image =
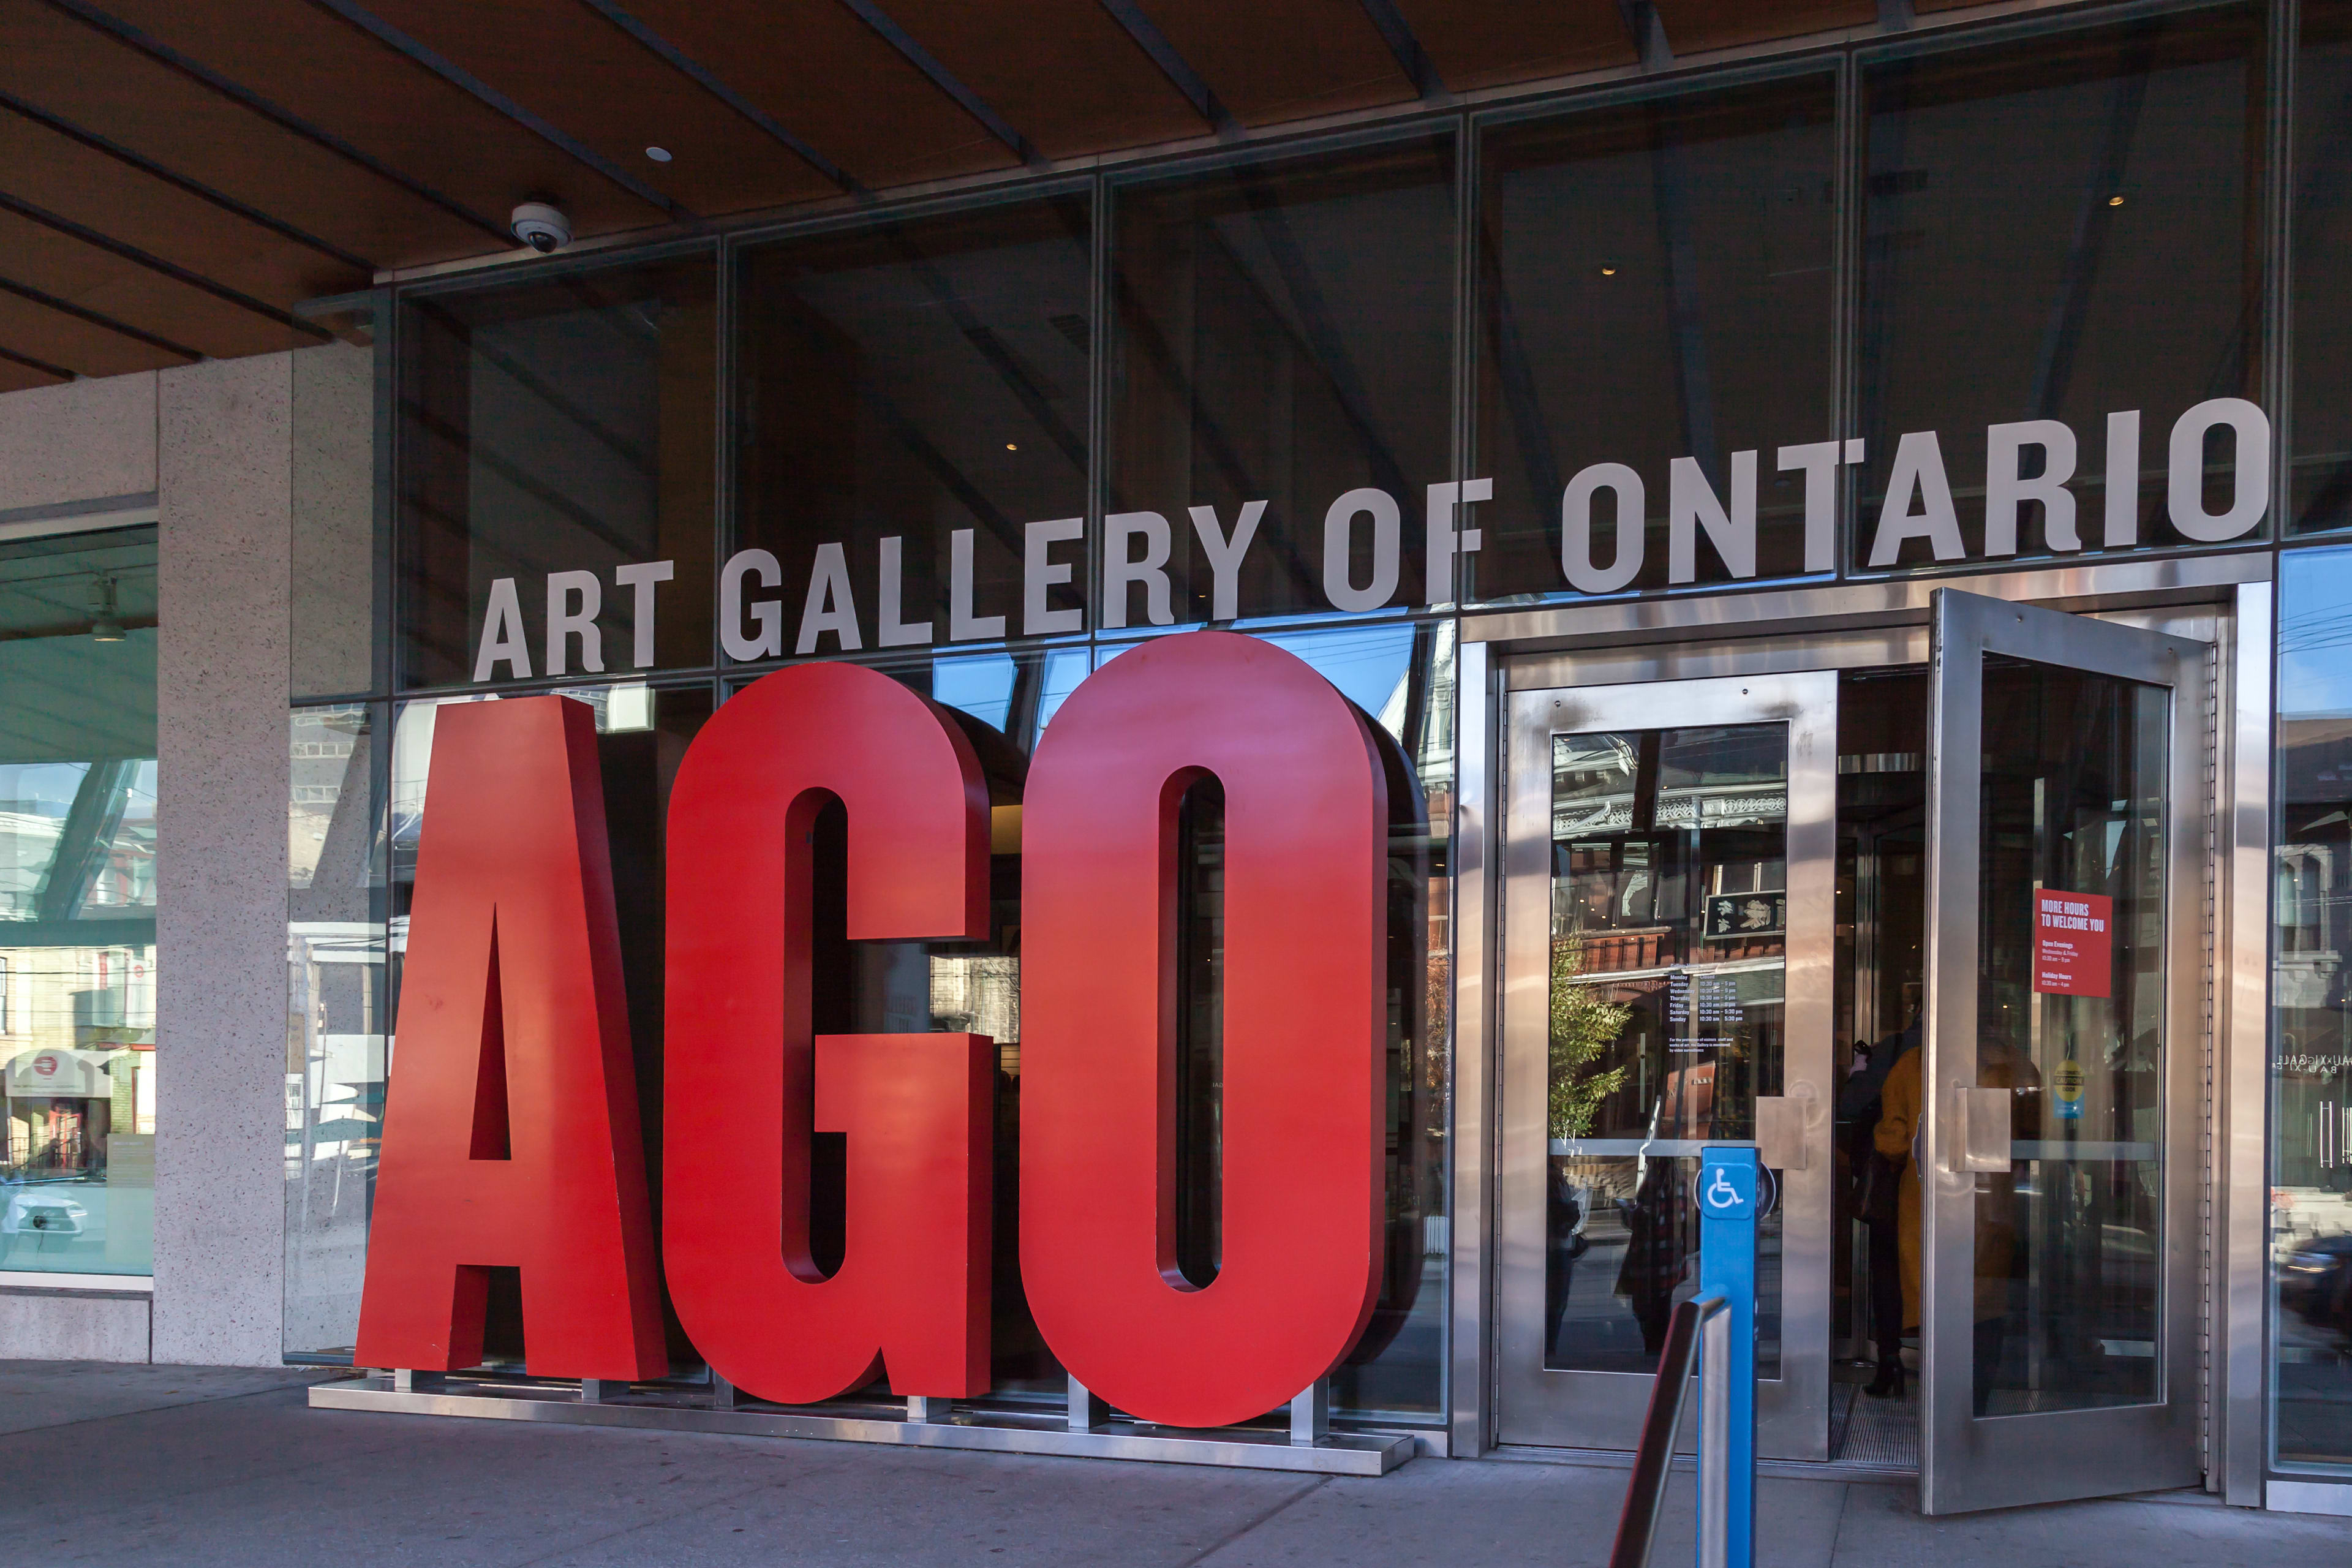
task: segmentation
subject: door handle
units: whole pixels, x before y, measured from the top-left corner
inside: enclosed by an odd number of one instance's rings
[[[1809,1169],[1809,1146],[1805,1132],[1806,1114],[1814,1098],[1810,1083],[1792,1084],[1790,1095],[1780,1097],[1759,1097],[1755,1102],[1755,1126],[1760,1164],[1787,1172]]]
[[[1959,1160],[1955,1168],[1959,1173],[2006,1173],[2011,1169],[2012,1096],[2009,1089],[1961,1088],[1960,1094]]]

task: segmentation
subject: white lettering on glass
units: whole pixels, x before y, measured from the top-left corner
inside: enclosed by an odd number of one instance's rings
[[[567,657],[569,641],[576,636],[581,645],[581,668],[587,673],[604,672],[600,630],[594,622],[601,609],[601,581],[593,572],[572,571],[549,574],[546,589],[546,672],[550,677],[568,674]]]
[[[1696,582],[1696,534],[1702,527],[1730,575],[1737,580],[1756,575],[1757,451],[1748,450],[1731,454],[1730,505],[1727,512],[1695,457],[1673,459],[1669,475],[1669,583],[1677,584]]]
[[[1385,606],[1396,591],[1400,570],[1401,510],[1394,497],[1378,489],[1361,488],[1344,492],[1326,511],[1323,536],[1323,584],[1327,598],[1337,608],[1346,611],[1371,611]],[[1371,518],[1371,577],[1366,588],[1354,588],[1349,574],[1354,522],[1360,515]]]
[[[879,583],[877,643],[883,647],[915,646],[932,642],[935,628],[928,617],[917,623],[903,622],[903,536],[890,536],[879,541]]]
[[[1843,455],[1843,447],[1861,445],[1832,440],[1783,447],[1776,452],[1776,468],[1781,472],[1801,471],[1804,474],[1803,570],[1808,573],[1832,571],[1834,566],[1835,474],[1842,460],[1858,460]]]
[[[1213,584],[1211,620],[1228,621],[1237,618],[1240,567],[1268,503],[1263,499],[1244,503],[1229,536],[1221,527],[1213,506],[1194,505],[1188,510],[1212,570]]]
[[[2106,451],[2103,542],[2108,548],[2137,544],[2139,521],[2140,415],[2138,410],[2110,412],[2106,417]]]
[[[616,586],[635,588],[632,667],[640,670],[652,668],[656,662],[656,584],[672,581],[675,575],[673,561],[621,564],[614,571]]]
[[[1112,512],[1105,518],[1103,626],[1115,630],[1128,626],[1131,585],[1144,587],[1146,621],[1152,626],[1171,626],[1171,583],[1165,569],[1172,551],[1172,530],[1165,515],[1153,511]],[[1143,553],[1139,559],[1131,553],[1131,541],[1143,540]]]
[[[747,576],[762,588],[776,588],[782,582],[781,564],[772,552],[756,548],[740,551],[728,560],[721,571],[719,603],[720,635],[723,651],[730,660],[750,661],[780,656],[782,651],[782,616],[781,604],[770,599],[746,605],[745,589]],[[743,626],[747,614],[757,631],[747,633]]]
[[[2266,510],[2270,481],[2270,429],[2266,416],[2256,405],[2240,398],[2221,398],[2204,401],[2188,409],[2172,426],[2168,457],[2168,510],[2174,526],[2184,537],[2205,542],[2221,542],[2236,538],[2257,525]],[[2233,474],[2234,487],[2231,507],[2217,515],[2204,510],[2205,447],[2208,431],[2226,425],[2234,434]]]
[[[1965,552],[1936,432],[1910,432],[1900,437],[1868,564],[1874,568],[1895,564],[1902,542],[1917,537],[1928,540],[1938,562],[1963,558]],[[1915,496],[1923,505],[1919,512],[1910,510]]]
[[[1053,561],[1049,551],[1052,544],[1083,539],[1085,529],[1083,517],[1029,522],[1024,529],[1023,622],[1024,635],[1039,636],[1075,632],[1084,628],[1084,612],[1082,608],[1048,609],[1050,587],[1071,583],[1074,568],[1072,563]]]
[[[530,679],[532,673],[520,609],[516,578],[508,577],[493,580],[488,595],[482,635],[473,678],[476,682],[486,682],[493,679],[497,664],[507,663],[512,679]]]
[[[1570,584],[1587,594],[1613,594],[1631,584],[1643,565],[1645,525],[1645,490],[1639,474],[1624,464],[1602,463],[1587,467],[1575,475],[1564,488],[1561,503],[1561,564]],[[1594,494],[1604,488],[1615,498],[1615,546],[1611,564],[1606,570],[1595,566],[1592,556],[1591,517]]]
[[[1485,478],[1427,486],[1424,591],[1427,603],[1432,606],[1454,602],[1454,564],[1457,554],[1478,552],[1483,543],[1482,530],[1472,528],[1456,531],[1454,518],[1461,505],[1493,500],[1493,479]]]
[[[2046,547],[2053,552],[2074,552],[2082,548],[2075,526],[2075,500],[2064,485],[2074,474],[2077,447],[2073,431],[2060,421],[2044,419],[1992,425],[1987,430],[1985,555],[2005,556],[2016,553],[2020,513],[2024,503],[2041,502]],[[2030,479],[2021,476],[2024,448],[2032,447],[2044,453],[2041,472]]]
[[[794,652],[803,656],[815,651],[819,636],[830,631],[836,637],[840,652],[857,651],[863,647],[844,548],[838,542],[819,544],[814,556]]]
[[[974,530],[954,530],[950,536],[950,640],[1001,639],[1006,636],[1006,619],[1003,616],[982,616],[974,615]]]

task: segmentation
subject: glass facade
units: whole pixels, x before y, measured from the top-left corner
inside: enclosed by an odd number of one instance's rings
[[[649,1169],[659,1178],[661,803],[697,725],[761,670],[803,658],[864,659],[958,712],[986,771],[994,818],[993,918],[986,942],[841,945],[819,999],[821,1027],[980,1031],[998,1041],[997,1394],[1056,1397],[1061,1376],[1020,1302],[1013,1187],[1020,1094],[1019,803],[1027,758],[1058,705],[1091,670],[1160,628],[1235,625],[1300,655],[1377,721],[1391,780],[1388,1230],[1381,1305],[1335,1388],[1343,1415],[1434,1422],[1445,1408],[1454,668],[1458,610],[2104,555],[2242,550],[2352,523],[2334,408],[2352,2],[2309,0],[2283,98],[2266,8],[2243,3],[2081,14],[1825,47],[1791,58],[1126,165],[677,246],[386,289],[374,355],[298,377],[298,411],[374,407],[373,440],[307,445],[289,758],[289,1353],[348,1358],[435,706],[559,689],[597,707]],[[1591,811],[1556,847],[1553,1136],[1571,1149],[1611,1136],[1682,1073],[1693,1137],[1729,1136],[1777,1067],[1778,958],[1709,937],[1697,892],[1772,889],[1769,783],[1735,736],[1664,729],[1602,737],[1558,764],[1559,812]],[[2279,1352],[2281,1463],[2344,1463],[2345,1346],[2288,1263],[2316,1244],[2347,1133],[2328,984],[2331,773],[2316,761],[2331,708],[2320,554],[2289,552],[2281,742],[2278,1189],[2302,1206],[2280,1249]],[[1680,1279],[1672,1162],[1557,1152],[1551,1358],[1584,1369],[1640,1358]],[[2087,1058],[2074,1035],[2112,1034],[2081,1103],[2116,1157],[2099,1170],[2095,1259],[2019,1235],[2009,1280],[2089,1279],[2068,1333],[2135,1343],[2147,1306],[2131,1237],[2157,1223],[2132,1153],[2150,1133],[2125,1000],[2016,1046],[2035,1074]],[[1196,1280],[1217,1270],[1221,799],[1196,788],[1183,809],[1178,1262]],[[1688,799],[1752,798],[1747,818],[1608,817],[1609,779],[1652,752],[1691,760]],[[2017,1341],[1986,1353],[1989,1401],[2124,1402]],[[1894,1035],[1917,1008],[1916,984],[1840,998],[1843,1035]],[[1746,1080],[1696,1089],[1701,1021]],[[1638,983],[1610,980],[1629,940],[1673,946]],[[2022,1170],[2000,1205],[2028,1229],[2040,1174]],[[2129,838],[2132,791],[2118,783],[2097,834]],[[2105,765],[2130,772],[2130,714],[2116,707]],[[2270,527],[2274,438],[2289,523]],[[329,637],[366,614],[372,643]]]
[[[152,1275],[157,1079],[156,1018],[156,535],[152,525],[0,542],[0,1109],[7,1143],[0,1157],[0,1279],[9,1274]]]
[[[2271,1259],[2273,1289],[2273,1457],[2282,1468],[2352,1465],[2352,1032],[2346,1025],[2352,994],[2352,550],[2328,549],[2288,553],[2281,583],[2273,856]]]

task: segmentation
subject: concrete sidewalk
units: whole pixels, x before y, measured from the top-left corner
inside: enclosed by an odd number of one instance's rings
[[[26,1561],[77,1563],[440,1565],[797,1564],[1119,1564],[1123,1568],[1233,1568],[1326,1564],[1444,1568],[1599,1564],[1606,1556],[1625,1472],[1532,1463],[1417,1461],[1382,1480],[1326,1479],[1195,1468],[309,1410],[299,1373],[0,1363],[0,1538]],[[1929,1521],[1917,1517],[1906,1486],[1768,1479],[1762,1489],[1763,1563],[1884,1568],[1916,1565],[2342,1568],[2352,1562],[2352,1521],[2232,1510],[2189,1493]],[[1685,1525],[1658,1551],[1660,1564],[1689,1562],[1687,1482],[1669,1509]]]

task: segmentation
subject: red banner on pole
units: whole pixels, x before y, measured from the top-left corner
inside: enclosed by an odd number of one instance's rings
[[[2100,997],[2110,996],[2113,962],[2112,901],[2109,896],[2037,889],[2035,895],[2035,931],[2032,990],[2040,994]]]

